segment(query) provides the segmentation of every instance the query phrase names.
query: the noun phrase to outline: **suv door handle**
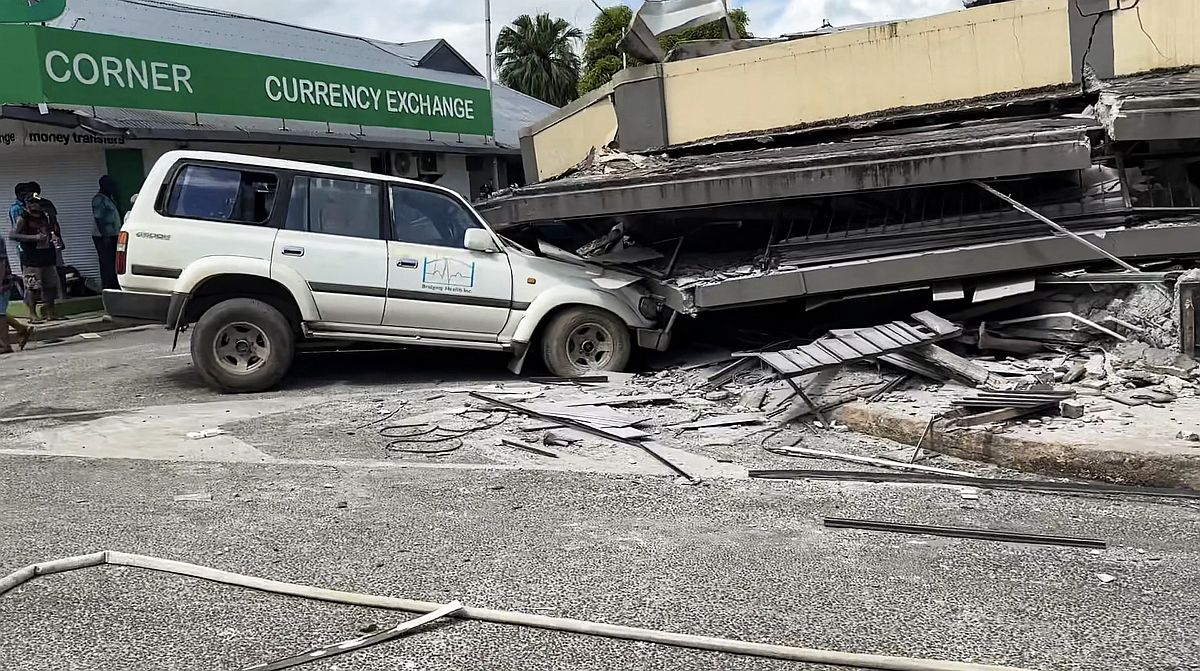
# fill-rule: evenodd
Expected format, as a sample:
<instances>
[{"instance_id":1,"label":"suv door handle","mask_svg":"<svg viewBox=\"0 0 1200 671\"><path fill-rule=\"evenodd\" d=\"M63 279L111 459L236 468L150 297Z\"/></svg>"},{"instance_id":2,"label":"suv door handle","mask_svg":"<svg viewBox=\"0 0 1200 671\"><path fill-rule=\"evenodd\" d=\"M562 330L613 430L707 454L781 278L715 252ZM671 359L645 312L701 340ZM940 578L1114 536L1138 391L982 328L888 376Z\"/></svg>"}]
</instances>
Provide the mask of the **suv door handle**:
<instances>
[{"instance_id":1,"label":"suv door handle","mask_svg":"<svg viewBox=\"0 0 1200 671\"><path fill-rule=\"evenodd\" d=\"M303 257L305 253L305 249L302 247L284 247L281 253L285 256L299 257Z\"/></svg>"},{"instance_id":2,"label":"suv door handle","mask_svg":"<svg viewBox=\"0 0 1200 671\"><path fill-rule=\"evenodd\" d=\"M419 266L419 262L415 259L403 259L398 262L397 266L404 269L417 269Z\"/></svg>"}]
</instances>

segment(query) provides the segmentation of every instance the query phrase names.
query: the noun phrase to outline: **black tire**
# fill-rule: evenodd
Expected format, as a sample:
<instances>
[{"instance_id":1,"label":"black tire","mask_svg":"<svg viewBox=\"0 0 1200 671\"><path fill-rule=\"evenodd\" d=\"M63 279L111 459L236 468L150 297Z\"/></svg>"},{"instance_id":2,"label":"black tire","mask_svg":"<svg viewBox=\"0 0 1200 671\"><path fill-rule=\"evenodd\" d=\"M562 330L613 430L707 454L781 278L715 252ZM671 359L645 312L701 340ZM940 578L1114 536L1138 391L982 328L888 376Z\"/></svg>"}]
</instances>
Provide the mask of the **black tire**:
<instances>
[{"instance_id":1,"label":"black tire","mask_svg":"<svg viewBox=\"0 0 1200 671\"><path fill-rule=\"evenodd\" d=\"M205 312L193 329L191 339L192 359L198 373L208 385L224 393L255 393L272 389L281 381L291 367L294 358L296 335L288 321L278 309L262 301L245 298L235 298L220 302Z\"/></svg>"},{"instance_id":2,"label":"black tire","mask_svg":"<svg viewBox=\"0 0 1200 671\"><path fill-rule=\"evenodd\" d=\"M629 362L633 347L630 329L623 321L608 311L590 307L579 307L566 310L553 317L542 334L541 345L543 359L548 370L554 375L562 377L578 377L606 372L623 372ZM580 334L590 334L603 336L583 339L592 341L597 347L589 351L585 348L579 348ZM609 352L599 351L607 347L611 348Z\"/></svg>"}]
</instances>

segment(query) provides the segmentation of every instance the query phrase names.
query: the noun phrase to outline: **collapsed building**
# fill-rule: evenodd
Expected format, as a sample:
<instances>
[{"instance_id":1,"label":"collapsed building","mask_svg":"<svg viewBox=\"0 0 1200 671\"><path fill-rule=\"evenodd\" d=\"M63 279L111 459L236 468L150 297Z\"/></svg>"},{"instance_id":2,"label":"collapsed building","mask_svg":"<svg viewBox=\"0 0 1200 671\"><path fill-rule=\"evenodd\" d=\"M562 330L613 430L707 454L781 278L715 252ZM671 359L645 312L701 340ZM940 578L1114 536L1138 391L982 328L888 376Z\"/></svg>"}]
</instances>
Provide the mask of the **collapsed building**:
<instances>
[{"instance_id":1,"label":"collapsed building","mask_svg":"<svg viewBox=\"0 0 1200 671\"><path fill-rule=\"evenodd\" d=\"M1013 0L932 17L849 30L691 50L705 55L624 70L608 85L521 133L528 186L506 191L479 209L500 232L532 246L551 245L648 277L669 308L682 315L799 300L809 309L843 299L897 292L922 292L929 301L984 302L1003 298L1055 270L1144 270L1149 264L1200 257L1200 68L1200 4L1192 0L1151 0L1131 4L1107 0Z\"/></svg>"}]
</instances>

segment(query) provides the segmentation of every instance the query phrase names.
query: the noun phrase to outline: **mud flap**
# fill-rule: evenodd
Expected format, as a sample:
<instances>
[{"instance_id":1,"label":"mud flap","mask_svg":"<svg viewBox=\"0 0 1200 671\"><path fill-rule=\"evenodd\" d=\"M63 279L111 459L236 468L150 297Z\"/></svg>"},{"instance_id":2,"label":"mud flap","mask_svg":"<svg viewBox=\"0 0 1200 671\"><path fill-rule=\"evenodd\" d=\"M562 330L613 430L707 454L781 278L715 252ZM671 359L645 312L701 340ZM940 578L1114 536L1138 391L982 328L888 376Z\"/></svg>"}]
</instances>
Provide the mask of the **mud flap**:
<instances>
[{"instance_id":1,"label":"mud flap","mask_svg":"<svg viewBox=\"0 0 1200 671\"><path fill-rule=\"evenodd\" d=\"M508 366L509 371L516 375L521 375L530 348L528 343L513 343L514 349L513 356Z\"/></svg>"}]
</instances>

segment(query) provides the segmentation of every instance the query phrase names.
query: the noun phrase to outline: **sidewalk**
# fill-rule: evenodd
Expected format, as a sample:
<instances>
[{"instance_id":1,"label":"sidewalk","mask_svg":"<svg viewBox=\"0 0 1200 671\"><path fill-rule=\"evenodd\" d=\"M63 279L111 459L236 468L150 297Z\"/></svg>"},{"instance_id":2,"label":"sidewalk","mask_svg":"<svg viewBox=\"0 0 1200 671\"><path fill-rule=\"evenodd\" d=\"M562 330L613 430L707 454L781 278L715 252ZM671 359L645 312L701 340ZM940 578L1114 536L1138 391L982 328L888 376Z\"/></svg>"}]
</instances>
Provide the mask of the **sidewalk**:
<instances>
[{"instance_id":1,"label":"sidewalk","mask_svg":"<svg viewBox=\"0 0 1200 671\"><path fill-rule=\"evenodd\" d=\"M45 323L34 325L35 331L31 341L36 342L53 341L88 333L98 333L144 325L144 322L114 318L102 312L90 312L74 315L62 321ZM23 323L27 323L25 317L18 317Z\"/></svg>"},{"instance_id":2,"label":"sidewalk","mask_svg":"<svg viewBox=\"0 0 1200 671\"><path fill-rule=\"evenodd\" d=\"M125 319L112 318L104 312L102 298L94 297L68 299L57 304L59 314L68 318L64 320L34 325L35 331L32 341L39 342L62 339L87 333L98 333L141 325L144 323ZM18 302L10 303L8 314L27 324L29 316L24 304Z\"/></svg>"},{"instance_id":3,"label":"sidewalk","mask_svg":"<svg viewBox=\"0 0 1200 671\"><path fill-rule=\"evenodd\" d=\"M1176 436L1200 432L1200 398L1186 397L1163 407L1126 407L1099 397L1083 398L1090 405L1083 419L1048 417L950 431L944 422L936 422L922 446L937 452L1045 475L1079 478L1131 485L1200 489L1200 442L1192 442ZM916 390L902 393L906 400L851 404L836 413L837 419L857 432L916 446L933 416L949 409L949 400L965 390L948 386L937 392Z\"/></svg>"}]
</instances>

